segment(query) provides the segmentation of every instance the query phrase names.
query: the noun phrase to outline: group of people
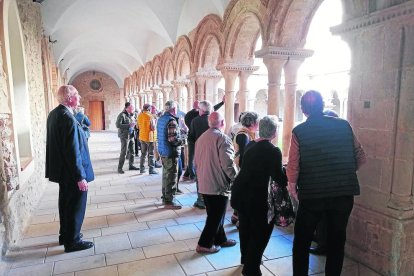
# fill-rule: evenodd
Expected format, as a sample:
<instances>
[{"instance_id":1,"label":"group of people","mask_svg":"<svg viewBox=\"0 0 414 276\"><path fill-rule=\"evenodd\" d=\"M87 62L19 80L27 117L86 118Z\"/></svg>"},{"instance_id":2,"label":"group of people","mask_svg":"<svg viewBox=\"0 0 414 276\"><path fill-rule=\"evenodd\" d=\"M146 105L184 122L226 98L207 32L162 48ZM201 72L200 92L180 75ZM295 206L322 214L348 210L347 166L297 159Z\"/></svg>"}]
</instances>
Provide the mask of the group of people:
<instances>
[{"instance_id":1,"label":"group of people","mask_svg":"<svg viewBox=\"0 0 414 276\"><path fill-rule=\"evenodd\" d=\"M116 123L121 144L118 172L122 174L125 158L129 159L129 169L145 172L144 161L148 154L149 174L155 173L154 141L162 164L162 187L161 196L164 207L168 209L178 209L182 207L174 198L178 188L183 146L188 143L189 151L185 178L196 180L198 197L193 206L206 209L207 218L196 248L197 253L216 253L223 247L235 246L238 242L227 238L223 226L232 185L237 185L240 204L232 219L239 227L242 274L252 276L261 275L260 266L263 253L269 241L275 222L268 220L268 196L269 184L272 180L278 185L287 187L292 200L299 202L294 230L293 255L293 275L308 275L310 245L319 223L323 220L326 228L326 275L340 275L342 269L347 222L353 207L353 198L360 193L356 172L365 161L365 154L350 125L346 120L324 114L324 103L320 92L310 90L301 97L301 108L307 119L293 129L289 158L285 173L282 162L282 152L272 142L277 135L278 121L277 116L264 116L261 120L256 112L246 112L241 115L238 126L233 128L232 136L225 134L225 120L208 101L194 102L194 110L180 116L176 101L167 101L162 114L156 119L151 112L151 105L145 104L137 119L133 118L134 106L126 102L124 111L119 115ZM47 121L46 176L51 181L59 183L60 243L64 245L66 253L93 247L93 242L83 241L80 231L85 212L88 184L94 177L85 134L74 116L73 110L79 105L80 96L74 86L64 85L58 91L59 106L50 113ZM134 166L134 128L139 129L139 139L141 143L141 160L139 169ZM224 100L214 107L218 109L224 104Z\"/></svg>"}]
</instances>

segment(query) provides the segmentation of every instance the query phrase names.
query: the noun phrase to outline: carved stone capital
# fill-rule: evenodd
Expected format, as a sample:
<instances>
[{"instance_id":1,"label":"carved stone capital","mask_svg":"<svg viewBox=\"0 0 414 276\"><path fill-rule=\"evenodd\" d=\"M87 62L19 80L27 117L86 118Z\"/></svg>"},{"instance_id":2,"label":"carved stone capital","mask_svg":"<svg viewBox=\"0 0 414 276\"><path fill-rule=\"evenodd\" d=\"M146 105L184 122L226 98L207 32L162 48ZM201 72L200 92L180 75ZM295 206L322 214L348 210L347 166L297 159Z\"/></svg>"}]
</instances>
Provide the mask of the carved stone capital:
<instances>
[{"instance_id":1,"label":"carved stone capital","mask_svg":"<svg viewBox=\"0 0 414 276\"><path fill-rule=\"evenodd\" d=\"M242 64L232 63L221 63L223 64L219 64L216 68L222 72L223 74L223 71L249 71L253 72L259 69L259 66L255 66Z\"/></svg>"},{"instance_id":2,"label":"carved stone capital","mask_svg":"<svg viewBox=\"0 0 414 276\"><path fill-rule=\"evenodd\" d=\"M284 60L295 59L303 60L307 58L312 56L315 52L313 50L303 49L297 49L278 47L273 46L263 47L262 49L255 52L255 56L259 58L265 58L280 59Z\"/></svg>"}]
</instances>

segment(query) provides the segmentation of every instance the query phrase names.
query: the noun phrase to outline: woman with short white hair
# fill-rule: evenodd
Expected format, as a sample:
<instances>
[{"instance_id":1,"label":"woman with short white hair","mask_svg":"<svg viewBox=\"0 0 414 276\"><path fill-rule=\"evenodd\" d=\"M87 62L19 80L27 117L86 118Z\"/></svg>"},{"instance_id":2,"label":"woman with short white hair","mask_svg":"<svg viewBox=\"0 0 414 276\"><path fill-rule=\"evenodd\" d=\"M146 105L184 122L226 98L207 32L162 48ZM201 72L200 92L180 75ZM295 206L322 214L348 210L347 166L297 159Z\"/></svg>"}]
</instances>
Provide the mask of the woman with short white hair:
<instances>
[{"instance_id":1,"label":"woman with short white hair","mask_svg":"<svg viewBox=\"0 0 414 276\"><path fill-rule=\"evenodd\" d=\"M261 275L260 266L263 253L267 245L274 226L274 219L268 224L268 187L270 178L274 181L281 185L287 185L287 179L282 167L282 154L279 148L270 143L277 135L277 116L264 116L259 123L259 138L249 143L245 150L243 161L240 171L234 182L233 192L232 197L238 200L232 200L232 207L238 209L241 259L241 263L244 264L242 275Z\"/></svg>"}]
</instances>

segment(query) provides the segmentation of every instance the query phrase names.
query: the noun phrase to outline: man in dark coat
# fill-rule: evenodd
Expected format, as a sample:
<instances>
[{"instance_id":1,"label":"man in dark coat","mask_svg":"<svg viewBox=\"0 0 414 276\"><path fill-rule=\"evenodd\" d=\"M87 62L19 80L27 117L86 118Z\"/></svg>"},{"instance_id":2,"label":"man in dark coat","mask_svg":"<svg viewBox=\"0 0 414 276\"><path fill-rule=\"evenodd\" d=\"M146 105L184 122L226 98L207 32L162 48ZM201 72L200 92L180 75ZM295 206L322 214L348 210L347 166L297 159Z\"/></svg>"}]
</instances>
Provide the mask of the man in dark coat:
<instances>
[{"instance_id":1,"label":"man in dark coat","mask_svg":"<svg viewBox=\"0 0 414 276\"><path fill-rule=\"evenodd\" d=\"M309 249L314 231L319 221L326 215L327 227L327 255L325 269L326 275L340 275L343 263L347 223L353 207L354 196L359 195L360 190L356 172L366 160L365 154L350 125L346 120L323 115L324 102L320 92L310 90L301 97L301 110L308 119L294 128L292 132L291 144L289 152L289 162L287 167L288 187L291 197L300 202L298 207L294 231L293 252L293 275L297 276L308 275L309 261Z\"/></svg>"},{"instance_id":2,"label":"man in dark coat","mask_svg":"<svg viewBox=\"0 0 414 276\"><path fill-rule=\"evenodd\" d=\"M70 85L64 85L59 88L57 97L60 104L53 110L49 114L47 121L46 164L46 176L50 181L59 183L59 215L60 219L59 244L63 244L66 252L70 252L82 250L90 248L94 246L93 242L83 241L80 232L84 218L87 198L88 182L94 181L94 174L90 158L86 136L74 116L74 110L79 104L80 97L76 88Z\"/></svg>"}]
</instances>

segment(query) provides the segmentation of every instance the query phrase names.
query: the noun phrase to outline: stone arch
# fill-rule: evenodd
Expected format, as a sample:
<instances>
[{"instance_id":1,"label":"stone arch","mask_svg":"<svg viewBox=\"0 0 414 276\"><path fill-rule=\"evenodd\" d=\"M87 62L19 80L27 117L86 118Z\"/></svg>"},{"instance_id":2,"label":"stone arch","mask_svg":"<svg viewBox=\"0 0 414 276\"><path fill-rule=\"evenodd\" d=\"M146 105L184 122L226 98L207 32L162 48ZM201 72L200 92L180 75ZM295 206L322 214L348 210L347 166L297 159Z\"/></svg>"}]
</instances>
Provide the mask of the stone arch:
<instances>
[{"instance_id":1,"label":"stone arch","mask_svg":"<svg viewBox=\"0 0 414 276\"><path fill-rule=\"evenodd\" d=\"M145 89L150 88L153 84L152 73L151 68L152 70L152 62L147 62L144 67L144 85L143 89Z\"/></svg>"},{"instance_id":2,"label":"stone arch","mask_svg":"<svg viewBox=\"0 0 414 276\"><path fill-rule=\"evenodd\" d=\"M162 76L162 62L161 57L162 56L158 55L153 58L152 66L153 84L154 85L159 85L161 84L163 79Z\"/></svg>"},{"instance_id":3,"label":"stone arch","mask_svg":"<svg viewBox=\"0 0 414 276\"><path fill-rule=\"evenodd\" d=\"M201 68L215 68L218 63L219 58L222 57L222 53L223 35L221 31L223 24L221 18L216 15L211 14L203 18L203 20L197 25L194 41L194 46L192 50L191 60L194 64L193 71L199 70Z\"/></svg>"},{"instance_id":4,"label":"stone arch","mask_svg":"<svg viewBox=\"0 0 414 276\"><path fill-rule=\"evenodd\" d=\"M172 81L174 78L173 56L173 48L171 47L165 48L161 55L161 60L162 78L162 82L168 81Z\"/></svg>"},{"instance_id":5,"label":"stone arch","mask_svg":"<svg viewBox=\"0 0 414 276\"><path fill-rule=\"evenodd\" d=\"M137 91L140 92L143 88L144 73L144 69L145 68L141 67L137 70Z\"/></svg>"},{"instance_id":6,"label":"stone arch","mask_svg":"<svg viewBox=\"0 0 414 276\"><path fill-rule=\"evenodd\" d=\"M224 37L226 38L224 46L224 62L233 62L246 63L248 60L252 65L255 47L258 38L264 34L264 26L262 16L265 12L265 7L261 5L261 1L248 1L244 0L242 1L232 1L225 13L224 22Z\"/></svg>"},{"instance_id":7,"label":"stone arch","mask_svg":"<svg viewBox=\"0 0 414 276\"><path fill-rule=\"evenodd\" d=\"M269 3L268 12L269 17L268 18L267 31L264 45L276 46L281 47L300 48L304 46L308 30L313 16L323 0L312 0L308 1L292 0L285 0L281 1L273 1Z\"/></svg>"},{"instance_id":8,"label":"stone arch","mask_svg":"<svg viewBox=\"0 0 414 276\"><path fill-rule=\"evenodd\" d=\"M184 75L185 74L189 74L192 70L191 61L190 57L191 57L192 46L190 41L188 37L186 36L180 36L178 39L173 51L173 66L175 70L175 76L173 77L177 78Z\"/></svg>"}]
</instances>

